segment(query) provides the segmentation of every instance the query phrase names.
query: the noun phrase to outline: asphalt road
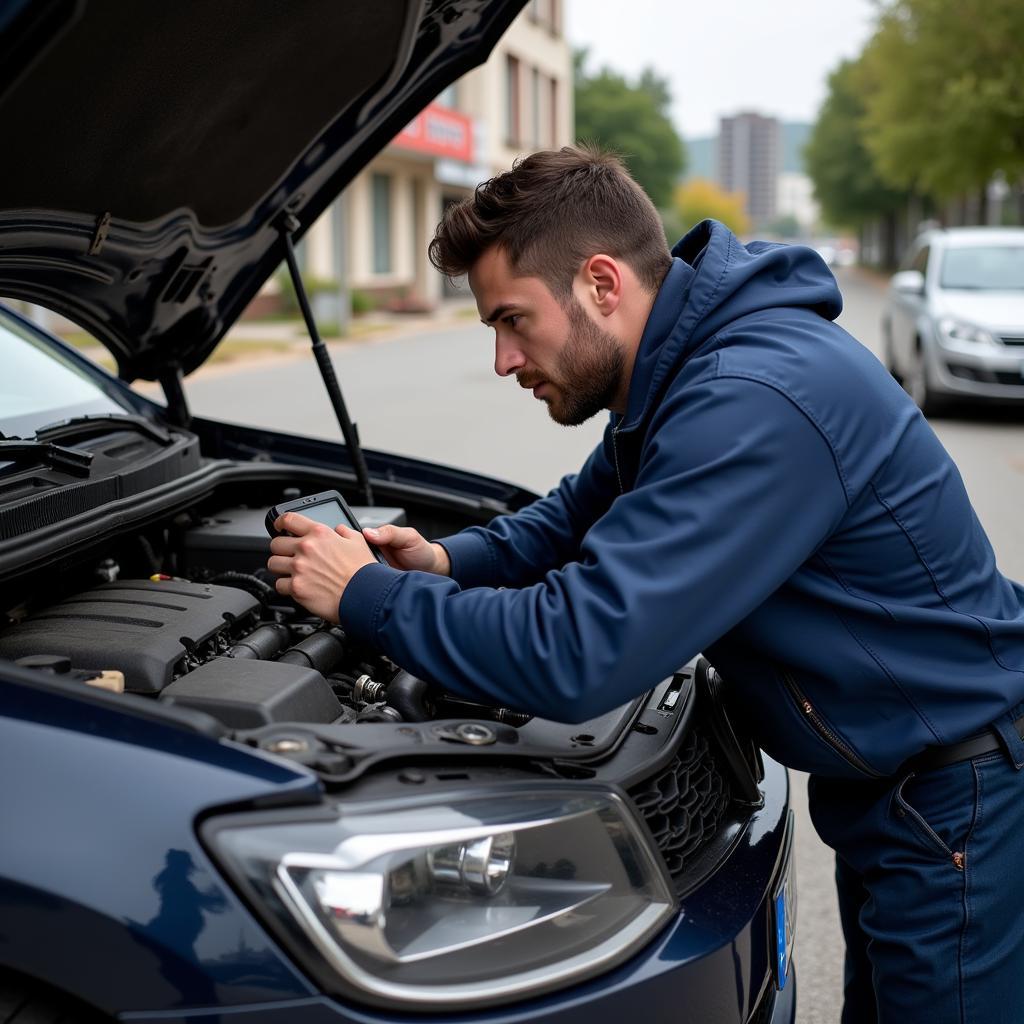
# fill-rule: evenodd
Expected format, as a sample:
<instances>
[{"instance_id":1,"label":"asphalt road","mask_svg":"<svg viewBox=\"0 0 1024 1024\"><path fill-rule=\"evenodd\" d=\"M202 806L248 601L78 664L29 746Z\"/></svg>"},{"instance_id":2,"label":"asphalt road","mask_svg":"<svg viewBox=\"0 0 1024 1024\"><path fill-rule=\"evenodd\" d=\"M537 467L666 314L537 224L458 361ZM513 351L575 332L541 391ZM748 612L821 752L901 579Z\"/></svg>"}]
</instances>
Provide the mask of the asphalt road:
<instances>
[{"instance_id":1,"label":"asphalt road","mask_svg":"<svg viewBox=\"0 0 1024 1024\"><path fill-rule=\"evenodd\" d=\"M490 330L470 320L443 331L428 331L381 341L351 342L332 347L332 357L350 409L365 445L468 468L512 480L542 492L580 465L600 436L603 424L595 421L571 430L554 425L530 394L493 374ZM995 412L964 412L932 424L960 467L977 512L993 543L1002 572L1024 580L1024 541L1018 522L1024 503L1024 415ZM191 378L186 389L193 409L202 415L319 436L340 436L311 357L255 363L244 368L214 367ZM797 848L799 919L796 961L800 987L798 1024L835 1024L839 1019L842 949L833 891L831 854L817 839L807 817L805 778L793 775L793 801L799 819ZM846 308L839 322L878 355L878 326L884 293L876 280L856 270L839 271Z\"/></svg>"}]
</instances>

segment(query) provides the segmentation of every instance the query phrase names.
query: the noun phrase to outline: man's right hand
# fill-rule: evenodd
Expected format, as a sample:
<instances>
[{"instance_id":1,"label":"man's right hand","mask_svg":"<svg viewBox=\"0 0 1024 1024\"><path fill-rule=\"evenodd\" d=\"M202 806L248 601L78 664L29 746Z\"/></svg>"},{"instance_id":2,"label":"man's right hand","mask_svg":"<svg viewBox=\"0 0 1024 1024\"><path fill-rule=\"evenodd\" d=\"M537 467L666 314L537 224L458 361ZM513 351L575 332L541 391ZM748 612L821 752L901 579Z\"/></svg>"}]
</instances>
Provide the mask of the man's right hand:
<instances>
[{"instance_id":1,"label":"man's right hand","mask_svg":"<svg viewBox=\"0 0 1024 1024\"><path fill-rule=\"evenodd\" d=\"M404 570L417 570L446 576L450 574L450 560L444 547L439 544L429 542L416 530L412 528L385 525L378 528L365 528L363 533L367 541L377 546L389 564L396 568Z\"/></svg>"}]
</instances>

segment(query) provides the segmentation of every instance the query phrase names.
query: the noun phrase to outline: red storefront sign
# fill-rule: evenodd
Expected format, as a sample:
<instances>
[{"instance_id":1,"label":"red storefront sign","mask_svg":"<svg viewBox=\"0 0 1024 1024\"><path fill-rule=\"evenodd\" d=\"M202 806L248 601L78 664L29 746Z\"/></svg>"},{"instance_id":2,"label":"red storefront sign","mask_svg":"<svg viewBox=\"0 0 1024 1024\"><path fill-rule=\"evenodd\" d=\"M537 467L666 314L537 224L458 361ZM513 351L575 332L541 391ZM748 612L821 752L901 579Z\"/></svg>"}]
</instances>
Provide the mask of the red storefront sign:
<instances>
[{"instance_id":1,"label":"red storefront sign","mask_svg":"<svg viewBox=\"0 0 1024 1024\"><path fill-rule=\"evenodd\" d=\"M469 162L473 159L472 123L470 118L460 113L432 104L426 108L395 137L393 144L397 147L446 158Z\"/></svg>"}]
</instances>

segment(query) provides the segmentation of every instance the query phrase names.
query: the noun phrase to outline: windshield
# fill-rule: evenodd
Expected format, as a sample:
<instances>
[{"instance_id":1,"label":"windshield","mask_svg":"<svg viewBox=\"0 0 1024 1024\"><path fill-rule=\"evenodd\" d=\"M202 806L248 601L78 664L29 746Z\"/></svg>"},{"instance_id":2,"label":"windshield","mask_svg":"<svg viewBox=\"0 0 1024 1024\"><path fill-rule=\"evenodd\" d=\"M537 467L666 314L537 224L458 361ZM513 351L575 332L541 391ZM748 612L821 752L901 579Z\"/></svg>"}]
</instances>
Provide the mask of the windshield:
<instances>
[{"instance_id":1,"label":"windshield","mask_svg":"<svg viewBox=\"0 0 1024 1024\"><path fill-rule=\"evenodd\" d=\"M132 410L117 403L93 381L86 372L54 349L48 347L28 329L0 312L0 366L4 367L0 381L0 431L6 437L32 437L39 428L59 420L87 414L123 414Z\"/></svg>"},{"instance_id":2,"label":"windshield","mask_svg":"<svg viewBox=\"0 0 1024 1024\"><path fill-rule=\"evenodd\" d=\"M948 289L1015 291L1024 290L1024 246L994 245L992 246L955 248L947 250L943 259L940 287Z\"/></svg>"}]
</instances>

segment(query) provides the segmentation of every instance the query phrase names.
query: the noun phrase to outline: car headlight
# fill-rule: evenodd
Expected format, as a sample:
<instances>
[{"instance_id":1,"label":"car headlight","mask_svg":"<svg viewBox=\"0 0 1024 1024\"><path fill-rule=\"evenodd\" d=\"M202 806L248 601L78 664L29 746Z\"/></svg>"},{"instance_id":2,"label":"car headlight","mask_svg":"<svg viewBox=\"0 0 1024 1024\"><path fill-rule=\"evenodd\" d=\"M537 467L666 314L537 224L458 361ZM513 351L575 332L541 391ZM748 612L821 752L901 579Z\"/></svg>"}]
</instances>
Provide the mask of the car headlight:
<instances>
[{"instance_id":1,"label":"car headlight","mask_svg":"<svg viewBox=\"0 0 1024 1024\"><path fill-rule=\"evenodd\" d=\"M497 791L487 797L345 806L335 817L259 824L222 819L203 830L215 853L258 910L289 933L293 948L330 987L385 1005L464 1006L500 1002L550 989L605 970L641 947L674 911L675 901L665 871L629 806L610 790L588 787L579 790Z\"/></svg>"},{"instance_id":2,"label":"car headlight","mask_svg":"<svg viewBox=\"0 0 1024 1024\"><path fill-rule=\"evenodd\" d=\"M938 321L938 329L943 338L955 342L970 342L982 344L995 344L995 340L992 334L983 328L951 317L944 317Z\"/></svg>"}]
</instances>

